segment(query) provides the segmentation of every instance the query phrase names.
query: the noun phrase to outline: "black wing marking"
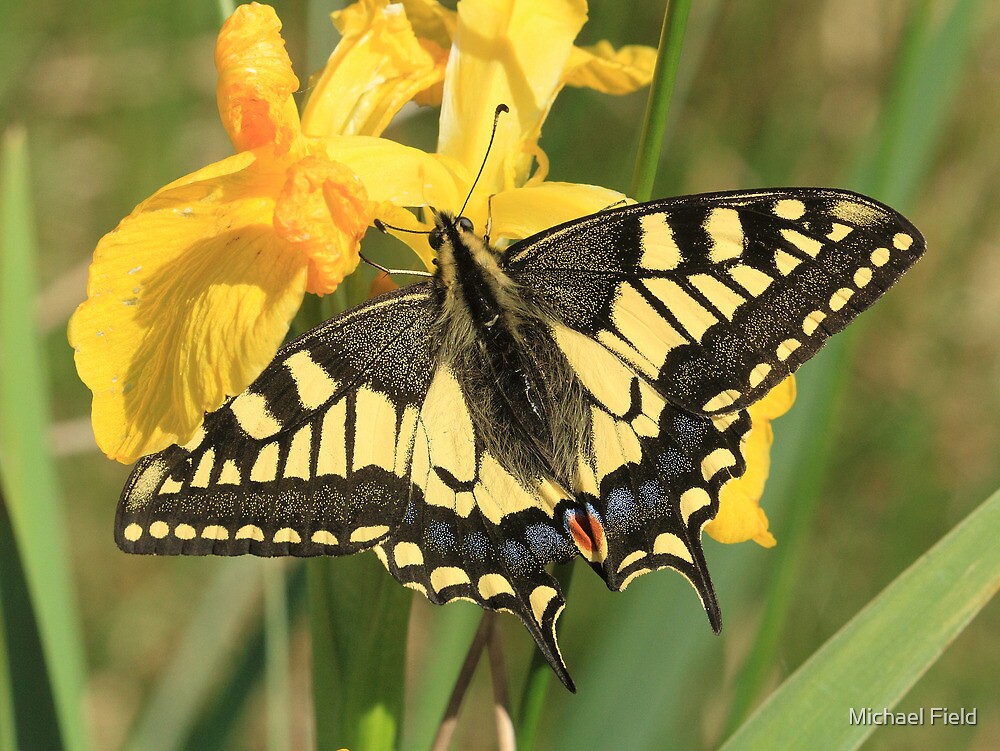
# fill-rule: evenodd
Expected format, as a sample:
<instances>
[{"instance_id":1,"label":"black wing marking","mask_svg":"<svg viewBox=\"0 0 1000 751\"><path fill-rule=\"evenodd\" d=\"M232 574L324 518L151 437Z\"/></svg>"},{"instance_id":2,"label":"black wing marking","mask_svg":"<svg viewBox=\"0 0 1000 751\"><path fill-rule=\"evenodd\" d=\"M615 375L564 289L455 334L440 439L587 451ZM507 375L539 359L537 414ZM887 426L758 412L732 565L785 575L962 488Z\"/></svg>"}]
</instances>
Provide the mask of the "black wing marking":
<instances>
[{"instance_id":1,"label":"black wing marking","mask_svg":"<svg viewBox=\"0 0 1000 751\"><path fill-rule=\"evenodd\" d=\"M438 365L435 349L438 296L424 284L376 299L311 331L285 346L249 389L207 417L197 437L184 447L175 446L138 462L121 498L116 523L116 541L125 552L167 554L343 555L373 547L396 579L440 605L459 598L519 616L565 686L574 688L558 649L554 625L565 603L557 581L543 569L549 562L570 560L576 552L570 537L551 525L554 505L570 502L567 492L547 481L528 488L499 463L476 434L460 387L449 367Z\"/></svg>"},{"instance_id":2,"label":"black wing marking","mask_svg":"<svg viewBox=\"0 0 1000 751\"><path fill-rule=\"evenodd\" d=\"M900 214L874 200L846 191L818 189L786 189L696 195L613 209L547 231L513 245L505 257L505 268L554 318L594 338L642 373L670 402L696 414L719 414L748 407L815 353L825 341L881 296L923 252L926 244L917 230Z\"/></svg>"}]
</instances>

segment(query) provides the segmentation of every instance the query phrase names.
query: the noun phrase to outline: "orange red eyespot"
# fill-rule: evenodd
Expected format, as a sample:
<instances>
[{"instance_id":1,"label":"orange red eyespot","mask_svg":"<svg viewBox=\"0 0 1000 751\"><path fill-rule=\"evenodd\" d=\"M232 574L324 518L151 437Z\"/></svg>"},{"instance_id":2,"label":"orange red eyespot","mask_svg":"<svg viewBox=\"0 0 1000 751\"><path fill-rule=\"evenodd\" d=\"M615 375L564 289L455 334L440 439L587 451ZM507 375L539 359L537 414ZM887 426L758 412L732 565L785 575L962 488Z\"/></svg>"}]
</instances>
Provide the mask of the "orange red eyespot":
<instances>
[{"instance_id":1,"label":"orange red eyespot","mask_svg":"<svg viewBox=\"0 0 1000 751\"><path fill-rule=\"evenodd\" d=\"M608 553L603 525L598 514L589 502L584 508L567 511L565 517L565 524L582 556L592 563L599 563L603 561Z\"/></svg>"}]
</instances>

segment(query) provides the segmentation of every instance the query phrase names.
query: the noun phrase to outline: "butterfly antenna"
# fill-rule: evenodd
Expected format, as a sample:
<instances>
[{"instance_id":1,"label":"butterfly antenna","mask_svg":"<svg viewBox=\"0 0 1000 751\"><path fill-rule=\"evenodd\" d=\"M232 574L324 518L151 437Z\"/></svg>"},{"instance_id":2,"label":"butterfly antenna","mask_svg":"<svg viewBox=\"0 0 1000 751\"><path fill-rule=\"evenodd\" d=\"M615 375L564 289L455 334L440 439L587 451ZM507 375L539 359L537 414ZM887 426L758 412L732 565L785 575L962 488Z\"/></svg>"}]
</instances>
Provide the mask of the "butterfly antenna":
<instances>
[{"instance_id":1,"label":"butterfly antenna","mask_svg":"<svg viewBox=\"0 0 1000 751\"><path fill-rule=\"evenodd\" d=\"M431 277L434 275L424 271L405 269L390 269L369 259L363 254L359 252L359 257L361 261L374 268L390 276L395 274L410 275L426 277ZM401 232L408 232L418 234L429 234L429 230L416 230L397 227L383 223L382 221L376 218L373 223L376 229L384 233L390 230Z\"/></svg>"},{"instance_id":2,"label":"butterfly antenna","mask_svg":"<svg viewBox=\"0 0 1000 751\"><path fill-rule=\"evenodd\" d=\"M389 225L376 218L373 222L374 227L381 232L387 234L389 229L396 232L404 232L416 234L429 234L431 230L420 230L404 228L391 225Z\"/></svg>"},{"instance_id":3,"label":"butterfly antenna","mask_svg":"<svg viewBox=\"0 0 1000 751\"><path fill-rule=\"evenodd\" d=\"M501 103L497 107L495 111L493 126L490 138L483 161L463 205L457 216L461 217L464 213L475 187L485 168L489 155L498 127L499 118L502 113L508 113L510 110L506 104Z\"/></svg>"}]
</instances>

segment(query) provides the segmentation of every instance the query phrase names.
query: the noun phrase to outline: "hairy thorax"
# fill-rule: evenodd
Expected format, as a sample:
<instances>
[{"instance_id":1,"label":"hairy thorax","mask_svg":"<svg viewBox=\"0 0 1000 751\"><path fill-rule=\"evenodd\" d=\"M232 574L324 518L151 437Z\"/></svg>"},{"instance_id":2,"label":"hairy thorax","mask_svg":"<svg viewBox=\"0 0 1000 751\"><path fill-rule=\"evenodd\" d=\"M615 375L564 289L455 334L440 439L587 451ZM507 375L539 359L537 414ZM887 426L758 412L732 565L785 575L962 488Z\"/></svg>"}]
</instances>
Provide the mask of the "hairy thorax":
<instances>
[{"instance_id":1,"label":"hairy thorax","mask_svg":"<svg viewBox=\"0 0 1000 751\"><path fill-rule=\"evenodd\" d=\"M577 461L590 427L582 387L549 331L515 282L500 267L500 252L484 243L477 235L443 215L438 224L444 231L444 241L439 249L437 280L442 287L443 299L440 339L440 364L450 368L463 391L477 433L497 460L526 485L545 476L571 487Z\"/></svg>"}]
</instances>

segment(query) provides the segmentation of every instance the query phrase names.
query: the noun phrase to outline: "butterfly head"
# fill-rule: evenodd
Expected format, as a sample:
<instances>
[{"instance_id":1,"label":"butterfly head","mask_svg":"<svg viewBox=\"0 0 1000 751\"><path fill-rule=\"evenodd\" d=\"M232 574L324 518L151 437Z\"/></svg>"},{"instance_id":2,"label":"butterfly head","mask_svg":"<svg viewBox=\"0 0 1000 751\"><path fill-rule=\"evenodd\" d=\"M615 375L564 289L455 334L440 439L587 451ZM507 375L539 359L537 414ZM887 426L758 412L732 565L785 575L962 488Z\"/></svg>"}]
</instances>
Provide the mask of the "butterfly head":
<instances>
[{"instance_id":1,"label":"butterfly head","mask_svg":"<svg viewBox=\"0 0 1000 751\"><path fill-rule=\"evenodd\" d=\"M465 236L475 237L473 221L463 216L455 216L448 212L434 211L435 227L429 232L428 242L432 248L440 254L445 244L449 243L453 246L464 241Z\"/></svg>"},{"instance_id":2,"label":"butterfly head","mask_svg":"<svg viewBox=\"0 0 1000 751\"><path fill-rule=\"evenodd\" d=\"M487 267L492 274L497 264L497 253L475 230L474 224L469 218L442 211L434 211L435 225L428 235L428 242L437 254L434 262L437 267L436 277L448 286L459 277L468 277L473 271L473 267Z\"/></svg>"}]
</instances>

